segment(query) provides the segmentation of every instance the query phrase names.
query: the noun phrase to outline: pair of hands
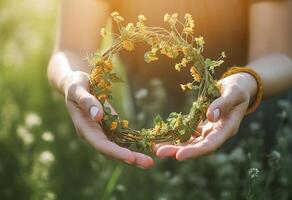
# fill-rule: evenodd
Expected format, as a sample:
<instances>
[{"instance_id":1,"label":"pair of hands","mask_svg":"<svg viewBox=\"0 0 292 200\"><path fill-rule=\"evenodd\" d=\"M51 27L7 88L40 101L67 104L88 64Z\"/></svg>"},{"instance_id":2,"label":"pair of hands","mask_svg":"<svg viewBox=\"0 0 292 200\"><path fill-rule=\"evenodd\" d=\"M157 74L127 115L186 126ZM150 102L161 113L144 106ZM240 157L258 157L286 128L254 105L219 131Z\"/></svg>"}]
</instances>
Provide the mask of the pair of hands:
<instances>
[{"instance_id":1,"label":"pair of hands","mask_svg":"<svg viewBox=\"0 0 292 200\"><path fill-rule=\"evenodd\" d=\"M223 144L226 140L235 135L244 116L249 103L256 91L257 86L256 81L252 76L246 73L239 73L227 77L219 81L221 88L221 96L210 105L207 112L207 120L196 129L202 136L198 137L194 137L184 144L178 145L162 144L158 144L153 148L158 158L173 157L181 161L196 158L203 155L210 154ZM64 85L64 90L66 105L78 135L84 139L98 151L110 158L134 165L144 169L149 168L154 165L153 159L146 155L123 148L108 140L101 127L98 122L102 119L103 113L102 106L94 96L89 93L89 74L77 70L65 78Z\"/></svg>"}]
</instances>

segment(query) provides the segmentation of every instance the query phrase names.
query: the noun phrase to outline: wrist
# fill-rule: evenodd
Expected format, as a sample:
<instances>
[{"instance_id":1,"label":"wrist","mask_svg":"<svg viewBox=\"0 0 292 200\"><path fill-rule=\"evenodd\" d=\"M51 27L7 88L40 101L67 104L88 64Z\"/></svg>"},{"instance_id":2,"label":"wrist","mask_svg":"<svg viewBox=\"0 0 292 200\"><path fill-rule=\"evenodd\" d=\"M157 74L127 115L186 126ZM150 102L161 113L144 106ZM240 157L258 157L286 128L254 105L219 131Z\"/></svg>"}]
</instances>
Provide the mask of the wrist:
<instances>
[{"instance_id":1,"label":"wrist","mask_svg":"<svg viewBox=\"0 0 292 200\"><path fill-rule=\"evenodd\" d=\"M250 102L252 102L256 95L257 94L258 86L256 78L252 75L246 72L241 72L237 74L239 75L243 78L242 81L243 81L245 85L250 98Z\"/></svg>"}]
</instances>

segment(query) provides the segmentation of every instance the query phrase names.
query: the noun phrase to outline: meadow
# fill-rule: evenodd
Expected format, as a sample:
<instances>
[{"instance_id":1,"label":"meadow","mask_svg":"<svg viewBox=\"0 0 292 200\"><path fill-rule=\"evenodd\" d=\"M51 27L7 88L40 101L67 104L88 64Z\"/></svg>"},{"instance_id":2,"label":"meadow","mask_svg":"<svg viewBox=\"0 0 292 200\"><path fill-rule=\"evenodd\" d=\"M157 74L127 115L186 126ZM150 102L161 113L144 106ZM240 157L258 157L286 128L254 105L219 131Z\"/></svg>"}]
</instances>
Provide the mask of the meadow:
<instances>
[{"instance_id":1,"label":"meadow","mask_svg":"<svg viewBox=\"0 0 292 200\"><path fill-rule=\"evenodd\" d=\"M48 82L46 72L49 59L52 52L59 6L59 1L55 0L48 1L26 0L0 0L0 200L52 199L71 200L95 199L128 200L134 199L149 200L175 200L188 199L225 200L244 199L251 200L272 199L284 200L292 199L292 175L291 171L292 161L292 109L291 92L277 98L268 100L262 105L258 111L245 119L237 136L212 155L185 162L178 162L172 159L156 160L156 166L149 170L144 170L109 160L77 137L75 130L64 105L64 97L56 92ZM123 96L123 102L114 102L120 112L125 114L124 109L129 110L130 103L127 97ZM127 85L116 89L116 96L122 91L127 91ZM157 102L153 98L150 103Z\"/></svg>"}]
</instances>

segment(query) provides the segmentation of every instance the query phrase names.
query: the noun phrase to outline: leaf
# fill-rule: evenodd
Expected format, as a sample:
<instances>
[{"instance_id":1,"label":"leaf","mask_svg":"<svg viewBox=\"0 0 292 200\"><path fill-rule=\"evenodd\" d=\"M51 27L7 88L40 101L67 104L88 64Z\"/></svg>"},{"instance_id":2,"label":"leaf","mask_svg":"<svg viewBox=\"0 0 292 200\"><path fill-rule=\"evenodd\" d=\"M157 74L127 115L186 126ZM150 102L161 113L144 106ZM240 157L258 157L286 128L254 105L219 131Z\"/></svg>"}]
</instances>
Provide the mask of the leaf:
<instances>
[{"instance_id":1,"label":"leaf","mask_svg":"<svg viewBox=\"0 0 292 200\"><path fill-rule=\"evenodd\" d=\"M104 112L107 114L111 115L111 109L108 107L104 107Z\"/></svg>"},{"instance_id":2,"label":"leaf","mask_svg":"<svg viewBox=\"0 0 292 200\"><path fill-rule=\"evenodd\" d=\"M154 124L157 125L162 126L160 125L164 122L160 115L158 114L154 120Z\"/></svg>"}]
</instances>

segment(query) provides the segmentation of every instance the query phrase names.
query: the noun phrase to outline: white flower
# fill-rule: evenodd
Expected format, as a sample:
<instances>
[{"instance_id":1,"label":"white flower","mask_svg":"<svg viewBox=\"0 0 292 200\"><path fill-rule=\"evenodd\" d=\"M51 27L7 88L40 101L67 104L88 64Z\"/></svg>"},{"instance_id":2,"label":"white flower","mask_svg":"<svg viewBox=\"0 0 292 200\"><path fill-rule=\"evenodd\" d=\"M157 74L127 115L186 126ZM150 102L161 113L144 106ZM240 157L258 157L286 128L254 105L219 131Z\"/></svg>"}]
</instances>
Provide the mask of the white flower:
<instances>
[{"instance_id":1,"label":"white flower","mask_svg":"<svg viewBox=\"0 0 292 200\"><path fill-rule=\"evenodd\" d=\"M145 88L141 88L143 89L139 89L135 94L136 99L143 99L147 97L148 95L148 90Z\"/></svg>"},{"instance_id":2,"label":"white flower","mask_svg":"<svg viewBox=\"0 0 292 200\"><path fill-rule=\"evenodd\" d=\"M19 126L17 129L17 135L23 142L26 146L27 146L33 143L34 142L34 138L33 134L31 134L27 128L23 126Z\"/></svg>"},{"instance_id":3,"label":"white flower","mask_svg":"<svg viewBox=\"0 0 292 200\"><path fill-rule=\"evenodd\" d=\"M259 131L261 127L261 124L257 122L251 122L249 125L250 130L254 132Z\"/></svg>"},{"instance_id":4,"label":"white flower","mask_svg":"<svg viewBox=\"0 0 292 200\"><path fill-rule=\"evenodd\" d=\"M259 171L257 168L251 168L252 169L249 169L248 173L249 173L251 181L252 180L256 180L258 177L260 172Z\"/></svg>"},{"instance_id":5,"label":"white flower","mask_svg":"<svg viewBox=\"0 0 292 200\"><path fill-rule=\"evenodd\" d=\"M49 131L45 131L42 135L42 139L47 142L51 142L55 140L53 139L55 139L53 134Z\"/></svg>"},{"instance_id":6,"label":"white flower","mask_svg":"<svg viewBox=\"0 0 292 200\"><path fill-rule=\"evenodd\" d=\"M25 122L26 126L30 128L32 127L41 125L42 121L40 117L35 113L30 113L28 114L27 114L25 118Z\"/></svg>"},{"instance_id":7,"label":"white flower","mask_svg":"<svg viewBox=\"0 0 292 200\"><path fill-rule=\"evenodd\" d=\"M50 163L54 162L55 158L53 154L51 153L53 152L48 151L44 151L40 154L39 159L39 161L44 164L52 164Z\"/></svg>"}]
</instances>

